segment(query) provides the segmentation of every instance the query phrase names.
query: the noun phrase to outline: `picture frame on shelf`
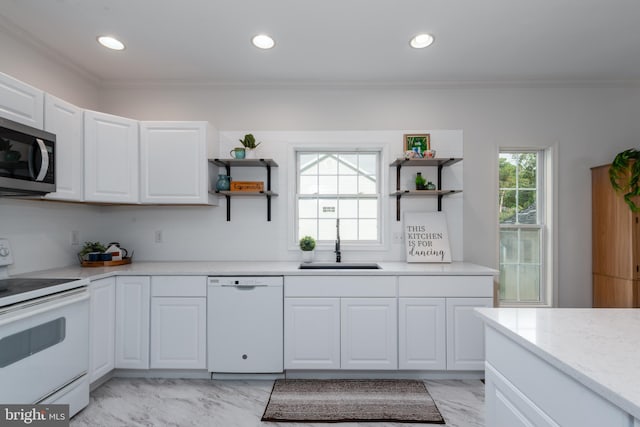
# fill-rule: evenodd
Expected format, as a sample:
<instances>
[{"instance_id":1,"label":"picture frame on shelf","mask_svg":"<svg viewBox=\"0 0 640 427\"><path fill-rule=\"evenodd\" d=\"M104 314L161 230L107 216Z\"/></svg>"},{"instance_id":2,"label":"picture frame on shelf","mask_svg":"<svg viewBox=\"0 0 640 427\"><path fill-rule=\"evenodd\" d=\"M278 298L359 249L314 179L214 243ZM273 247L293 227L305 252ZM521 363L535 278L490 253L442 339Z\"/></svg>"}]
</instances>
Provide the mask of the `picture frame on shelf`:
<instances>
[{"instance_id":1,"label":"picture frame on shelf","mask_svg":"<svg viewBox=\"0 0 640 427\"><path fill-rule=\"evenodd\" d=\"M426 133L422 134L404 134L404 152L410 151L417 152L422 158L424 155L424 153L431 149L430 144L430 134Z\"/></svg>"}]
</instances>

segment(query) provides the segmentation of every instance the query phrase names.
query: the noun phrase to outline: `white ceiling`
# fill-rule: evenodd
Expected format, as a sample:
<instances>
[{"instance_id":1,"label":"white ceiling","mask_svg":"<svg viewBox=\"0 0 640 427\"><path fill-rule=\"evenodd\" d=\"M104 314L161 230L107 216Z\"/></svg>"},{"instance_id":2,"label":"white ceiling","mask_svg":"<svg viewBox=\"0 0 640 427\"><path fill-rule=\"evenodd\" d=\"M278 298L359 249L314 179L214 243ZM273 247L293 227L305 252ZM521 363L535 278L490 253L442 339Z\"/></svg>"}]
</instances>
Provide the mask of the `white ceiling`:
<instances>
[{"instance_id":1,"label":"white ceiling","mask_svg":"<svg viewBox=\"0 0 640 427\"><path fill-rule=\"evenodd\" d=\"M0 25L44 46L59 57L106 83L168 81L231 84L262 83L275 84L288 83L321 84L327 83L404 84L477 82L584 81L640 80L640 1L636 0L0 0ZM95 43L98 34L113 34L128 46L123 52L108 51ZM429 49L415 50L408 46L409 38L419 32L431 32L437 40ZM250 44L251 36L263 32L273 35L277 47L269 51L259 51Z\"/></svg>"}]
</instances>

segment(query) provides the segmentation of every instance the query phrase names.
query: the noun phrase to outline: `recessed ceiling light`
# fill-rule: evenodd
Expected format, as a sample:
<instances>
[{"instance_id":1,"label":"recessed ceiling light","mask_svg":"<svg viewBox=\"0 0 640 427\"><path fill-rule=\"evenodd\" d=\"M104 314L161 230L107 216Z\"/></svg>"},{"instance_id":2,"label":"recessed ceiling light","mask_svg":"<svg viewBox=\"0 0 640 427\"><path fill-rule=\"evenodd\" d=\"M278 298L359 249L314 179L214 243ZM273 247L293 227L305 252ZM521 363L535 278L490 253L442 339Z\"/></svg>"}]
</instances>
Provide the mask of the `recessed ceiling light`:
<instances>
[{"instance_id":1,"label":"recessed ceiling light","mask_svg":"<svg viewBox=\"0 0 640 427\"><path fill-rule=\"evenodd\" d=\"M429 46L434 42L434 38L431 34L425 33L421 34L419 34L413 37L410 41L410 47L418 49L425 48Z\"/></svg>"},{"instance_id":2,"label":"recessed ceiling light","mask_svg":"<svg viewBox=\"0 0 640 427\"><path fill-rule=\"evenodd\" d=\"M98 36L97 41L103 46L110 49L115 50L123 50L125 49L125 45L120 41L113 37L109 36Z\"/></svg>"},{"instance_id":3,"label":"recessed ceiling light","mask_svg":"<svg viewBox=\"0 0 640 427\"><path fill-rule=\"evenodd\" d=\"M275 45L275 41L269 36L265 34L258 34L252 38L252 44L256 47L262 49L270 49L274 47Z\"/></svg>"}]
</instances>

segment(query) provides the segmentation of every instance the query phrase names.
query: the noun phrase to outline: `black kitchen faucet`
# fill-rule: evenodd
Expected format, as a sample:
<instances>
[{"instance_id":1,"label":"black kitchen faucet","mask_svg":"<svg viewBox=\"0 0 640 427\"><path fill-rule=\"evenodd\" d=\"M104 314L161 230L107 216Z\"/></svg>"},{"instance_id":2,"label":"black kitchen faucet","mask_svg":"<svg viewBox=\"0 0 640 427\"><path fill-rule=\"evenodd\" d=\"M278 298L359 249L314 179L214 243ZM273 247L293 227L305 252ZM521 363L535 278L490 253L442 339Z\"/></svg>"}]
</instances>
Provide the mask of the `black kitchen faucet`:
<instances>
[{"instance_id":1,"label":"black kitchen faucet","mask_svg":"<svg viewBox=\"0 0 640 427\"><path fill-rule=\"evenodd\" d=\"M340 237L339 230L340 232L339 223L339 219L336 219L337 239L336 237L335 247L336 259L336 263L340 263L341 262L340 241Z\"/></svg>"}]
</instances>

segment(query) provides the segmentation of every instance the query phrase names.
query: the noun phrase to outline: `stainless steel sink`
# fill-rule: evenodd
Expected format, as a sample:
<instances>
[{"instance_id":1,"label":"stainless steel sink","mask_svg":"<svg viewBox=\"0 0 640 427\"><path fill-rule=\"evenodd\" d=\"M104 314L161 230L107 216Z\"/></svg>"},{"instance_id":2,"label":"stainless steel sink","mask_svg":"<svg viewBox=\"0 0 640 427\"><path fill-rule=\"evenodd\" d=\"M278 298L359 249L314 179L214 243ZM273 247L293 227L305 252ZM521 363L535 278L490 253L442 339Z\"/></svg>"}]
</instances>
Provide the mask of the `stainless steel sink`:
<instances>
[{"instance_id":1,"label":"stainless steel sink","mask_svg":"<svg viewBox=\"0 0 640 427\"><path fill-rule=\"evenodd\" d=\"M298 269L362 269L382 269L377 263L349 263L319 262L317 263L301 263Z\"/></svg>"}]
</instances>

